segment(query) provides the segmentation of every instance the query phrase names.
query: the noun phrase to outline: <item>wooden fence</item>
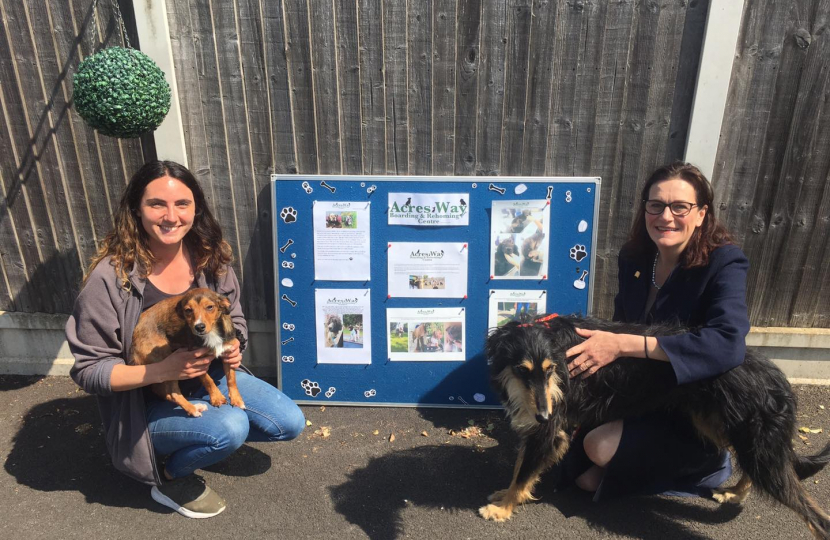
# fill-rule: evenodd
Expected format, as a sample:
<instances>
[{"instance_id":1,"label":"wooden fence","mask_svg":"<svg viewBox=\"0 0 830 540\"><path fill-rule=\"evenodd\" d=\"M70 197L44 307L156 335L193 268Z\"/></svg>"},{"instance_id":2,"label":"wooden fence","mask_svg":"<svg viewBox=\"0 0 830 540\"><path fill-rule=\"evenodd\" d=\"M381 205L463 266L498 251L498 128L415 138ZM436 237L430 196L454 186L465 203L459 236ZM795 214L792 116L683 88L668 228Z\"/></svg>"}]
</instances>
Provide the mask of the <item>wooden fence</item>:
<instances>
[{"instance_id":1,"label":"wooden fence","mask_svg":"<svg viewBox=\"0 0 830 540\"><path fill-rule=\"evenodd\" d=\"M419 175L589 175L603 178L594 290L596 314L609 316L616 285L616 254L628 230L639 185L654 167L683 155L709 1L471 0L228 0L224 1L166 0L189 166L200 178L237 256L236 268L243 281L245 308L250 319L274 318L269 175L274 172ZM722 203L718 209L751 258L750 304L753 323L783 326L828 326L827 240L828 212L827 32L828 0L747 0L714 179ZM142 160L142 145L136 141L117 141L91 133L68 107L75 65L92 50L91 33L77 37L91 23L112 34L111 10L103 0L92 17L90 0L14 0L1 3L0 78L6 122L0 141L6 159L0 171L4 199L0 200L0 310L68 312L84 263L105 231L121 185ZM23 41L8 29L29 29ZM123 12L129 13L130 0L119 0Z\"/></svg>"}]
</instances>

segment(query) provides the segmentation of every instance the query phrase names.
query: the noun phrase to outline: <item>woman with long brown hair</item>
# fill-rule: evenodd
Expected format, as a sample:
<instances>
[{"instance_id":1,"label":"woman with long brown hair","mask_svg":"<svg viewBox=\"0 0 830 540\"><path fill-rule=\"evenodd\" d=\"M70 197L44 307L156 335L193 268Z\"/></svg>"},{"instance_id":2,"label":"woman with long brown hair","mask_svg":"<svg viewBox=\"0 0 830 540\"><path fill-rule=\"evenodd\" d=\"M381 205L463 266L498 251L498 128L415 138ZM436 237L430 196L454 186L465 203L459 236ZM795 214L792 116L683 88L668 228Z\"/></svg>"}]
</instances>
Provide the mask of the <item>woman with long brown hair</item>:
<instances>
[{"instance_id":1,"label":"woman with long brown hair","mask_svg":"<svg viewBox=\"0 0 830 540\"><path fill-rule=\"evenodd\" d=\"M306 425L300 409L276 388L254 377L240 364L247 345L247 325L239 302L240 286L231 265L232 253L194 175L182 165L167 161L152 161L142 166L129 181L114 218L114 227L94 257L66 329L67 341L76 360L70 374L80 387L98 397L108 449L116 469L150 486L153 499L188 517L208 518L224 510L226 502L192 473L228 457L246 441L273 441L294 439ZM151 365L128 365L132 336L141 313L160 301L198 287L206 287L228 297L236 338L222 356L215 359L208 348L175 351L162 361ZM226 396L227 389L222 362L237 370L237 384L247 406L244 410L228 405L206 408L198 418L188 417L180 407L147 391L150 384L168 380L179 380L182 393L190 402L209 403L209 397L196 377L208 373Z\"/></svg>"},{"instance_id":2,"label":"woman with long brown hair","mask_svg":"<svg viewBox=\"0 0 830 540\"><path fill-rule=\"evenodd\" d=\"M586 377L620 357L639 357L646 361L670 362L678 384L714 377L742 363L749 329L746 296L748 260L716 218L712 186L698 168L687 163L677 162L658 168L647 180L641 193L638 211L628 238L619 255L619 290L615 300L614 320L628 322L683 324L690 330L683 334L657 337L577 330L587 340L567 351L571 377ZM708 495L731 475L730 454L704 442L687 419L671 412L609 422L583 434L573 446L577 454L584 449L583 467L575 467L577 486L603 497L627 493L676 493Z\"/></svg>"}]
</instances>

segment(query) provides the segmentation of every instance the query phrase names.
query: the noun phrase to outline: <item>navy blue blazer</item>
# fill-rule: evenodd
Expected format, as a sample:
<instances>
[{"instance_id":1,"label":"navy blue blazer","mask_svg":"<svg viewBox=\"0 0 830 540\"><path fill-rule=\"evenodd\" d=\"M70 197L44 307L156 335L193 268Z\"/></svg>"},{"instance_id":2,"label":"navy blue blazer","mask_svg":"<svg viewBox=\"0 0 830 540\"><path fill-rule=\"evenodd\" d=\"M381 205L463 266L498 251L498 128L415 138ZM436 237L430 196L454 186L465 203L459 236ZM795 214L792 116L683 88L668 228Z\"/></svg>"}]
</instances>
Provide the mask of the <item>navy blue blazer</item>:
<instances>
[{"instance_id":1,"label":"navy blue blazer","mask_svg":"<svg viewBox=\"0 0 830 540\"><path fill-rule=\"evenodd\" d=\"M630 259L619 255L619 291L615 299L614 320L626 322L659 322L678 323L695 328L690 332L679 335L658 337L657 341L670 360L679 384L701 380L721 374L741 364L746 352L745 338L750 328L746 303L746 285L749 262L740 248L733 245L725 245L713 250L708 266L690 269L675 268L658 292L650 313L644 313L653 271L653 258Z\"/></svg>"}]
</instances>

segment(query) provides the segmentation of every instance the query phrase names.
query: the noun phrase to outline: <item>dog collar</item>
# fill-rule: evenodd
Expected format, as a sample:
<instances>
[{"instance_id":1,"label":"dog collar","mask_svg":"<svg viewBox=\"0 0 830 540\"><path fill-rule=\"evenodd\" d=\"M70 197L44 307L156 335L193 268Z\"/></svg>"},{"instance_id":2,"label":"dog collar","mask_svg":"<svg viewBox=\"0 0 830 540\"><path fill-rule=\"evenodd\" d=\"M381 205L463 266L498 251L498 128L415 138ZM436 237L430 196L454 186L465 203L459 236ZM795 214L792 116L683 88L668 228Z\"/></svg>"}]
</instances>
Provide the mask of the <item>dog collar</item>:
<instances>
[{"instance_id":1,"label":"dog collar","mask_svg":"<svg viewBox=\"0 0 830 540\"><path fill-rule=\"evenodd\" d=\"M532 326L535 324L541 324L549 328L549 322L558 316L557 312L543 317L536 319L531 323L524 323L517 326L521 327L525 327Z\"/></svg>"}]
</instances>

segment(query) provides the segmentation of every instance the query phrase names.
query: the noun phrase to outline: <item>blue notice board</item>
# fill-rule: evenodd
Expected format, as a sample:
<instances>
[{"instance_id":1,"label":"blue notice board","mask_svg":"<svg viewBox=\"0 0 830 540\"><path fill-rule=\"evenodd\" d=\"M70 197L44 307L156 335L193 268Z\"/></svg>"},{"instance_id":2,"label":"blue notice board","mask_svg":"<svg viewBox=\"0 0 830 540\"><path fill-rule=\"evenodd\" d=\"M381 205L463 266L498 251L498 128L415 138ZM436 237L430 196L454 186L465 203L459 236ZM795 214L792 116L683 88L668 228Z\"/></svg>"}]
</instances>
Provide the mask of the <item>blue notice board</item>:
<instances>
[{"instance_id":1,"label":"blue notice board","mask_svg":"<svg viewBox=\"0 0 830 540\"><path fill-rule=\"evenodd\" d=\"M544 313L591 314L600 179L592 177L435 177L289 175L272 175L278 374L279 388L296 402L310 404L492 408L501 406L489 384L487 362L482 348L492 320L502 321L512 313L528 309L526 301L511 302L510 294L519 289L534 298L544 298ZM468 251L465 296L450 298L401 297L389 294L388 258L392 245L417 242L456 243ZM356 202L369 216L367 279L348 281L315 280L315 236L312 217L317 204L330 209L334 202ZM543 257L537 276L531 279L499 279L494 274L498 259L498 245L511 243L491 230L491 222L523 216L520 202L537 205L541 201L547 205ZM337 359L338 350L318 349L322 339L330 340L316 308L318 291L335 294L342 289L365 291L362 299L371 317L368 329L356 324L334 336L340 343L326 341L325 346L343 347L344 356L355 353L347 347L371 347L369 364L322 363L317 350ZM408 201L398 199L407 194L414 200L439 199L441 194L455 194L468 214L466 225L390 224L389 210L393 200L398 209ZM392 319L394 313L442 310L449 308L463 320L464 341L444 355L454 360L421 360L417 351L424 351L423 358L442 357L431 353L424 336L417 336L419 326L441 343L437 351L449 350L454 323L402 323ZM422 278L436 289L444 286L425 276L410 276L410 288L423 287ZM343 227L351 226L351 218L342 213ZM530 261L538 252L523 248ZM522 244L523 236L512 236L516 244ZM389 358L408 355L408 362ZM340 317L349 326L348 314ZM389 353L394 350L417 352Z\"/></svg>"}]
</instances>

